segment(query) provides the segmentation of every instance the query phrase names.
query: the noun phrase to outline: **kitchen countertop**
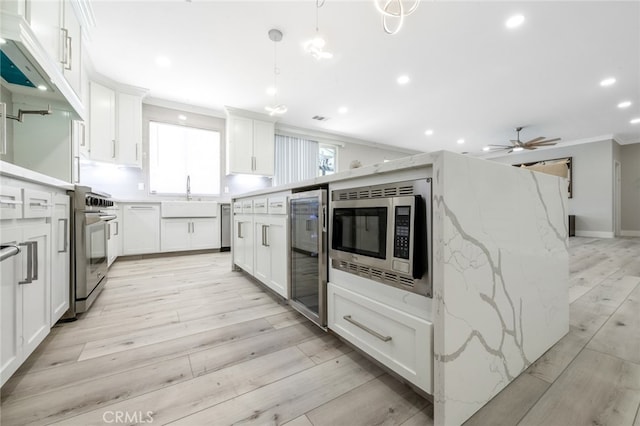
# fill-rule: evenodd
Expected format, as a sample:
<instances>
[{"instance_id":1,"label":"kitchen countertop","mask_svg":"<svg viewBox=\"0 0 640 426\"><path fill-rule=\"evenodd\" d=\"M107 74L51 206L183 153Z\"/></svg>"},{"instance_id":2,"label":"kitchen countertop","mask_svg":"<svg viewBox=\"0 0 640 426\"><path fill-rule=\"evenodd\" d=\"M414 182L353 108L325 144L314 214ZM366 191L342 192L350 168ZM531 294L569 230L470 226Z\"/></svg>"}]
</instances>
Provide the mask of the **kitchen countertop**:
<instances>
[{"instance_id":1,"label":"kitchen countertop","mask_svg":"<svg viewBox=\"0 0 640 426\"><path fill-rule=\"evenodd\" d=\"M54 187L65 190L74 190L75 185L28 169L6 162L0 160L0 175L23 180L35 183Z\"/></svg>"},{"instance_id":2,"label":"kitchen countertop","mask_svg":"<svg viewBox=\"0 0 640 426\"><path fill-rule=\"evenodd\" d=\"M405 170L433 165L435 157L443 150L439 152L420 154L401 158L385 162L348 170L331 175L318 177L311 179L249 192L231 197L233 199L243 198L290 190L296 188L317 186L334 182L380 174L394 172L400 170Z\"/></svg>"}]
</instances>

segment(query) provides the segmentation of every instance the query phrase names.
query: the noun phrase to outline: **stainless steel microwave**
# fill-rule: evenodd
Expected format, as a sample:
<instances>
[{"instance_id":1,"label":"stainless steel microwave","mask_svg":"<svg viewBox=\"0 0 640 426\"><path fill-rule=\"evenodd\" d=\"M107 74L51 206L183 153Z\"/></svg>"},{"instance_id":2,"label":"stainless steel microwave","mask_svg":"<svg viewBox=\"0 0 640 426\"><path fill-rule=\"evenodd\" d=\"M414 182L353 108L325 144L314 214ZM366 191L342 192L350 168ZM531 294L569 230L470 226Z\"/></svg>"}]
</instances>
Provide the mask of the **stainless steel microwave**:
<instances>
[{"instance_id":1,"label":"stainless steel microwave","mask_svg":"<svg viewBox=\"0 0 640 426\"><path fill-rule=\"evenodd\" d=\"M331 243L330 254L332 267L427 296L431 296L430 262L431 240L431 179L426 179L332 191L331 204Z\"/></svg>"}]
</instances>

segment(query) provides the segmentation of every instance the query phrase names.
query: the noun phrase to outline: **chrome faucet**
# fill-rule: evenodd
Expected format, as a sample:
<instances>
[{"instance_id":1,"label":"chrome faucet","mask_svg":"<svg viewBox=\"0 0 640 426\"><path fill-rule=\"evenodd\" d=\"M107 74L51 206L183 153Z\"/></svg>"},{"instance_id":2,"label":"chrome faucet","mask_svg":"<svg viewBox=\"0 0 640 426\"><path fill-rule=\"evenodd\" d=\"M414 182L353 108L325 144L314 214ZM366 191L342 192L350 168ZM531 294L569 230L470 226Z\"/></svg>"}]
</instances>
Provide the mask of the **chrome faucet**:
<instances>
[{"instance_id":1,"label":"chrome faucet","mask_svg":"<svg viewBox=\"0 0 640 426\"><path fill-rule=\"evenodd\" d=\"M187 175L186 189L186 193L187 201L190 201L192 198L191 194L190 175Z\"/></svg>"}]
</instances>

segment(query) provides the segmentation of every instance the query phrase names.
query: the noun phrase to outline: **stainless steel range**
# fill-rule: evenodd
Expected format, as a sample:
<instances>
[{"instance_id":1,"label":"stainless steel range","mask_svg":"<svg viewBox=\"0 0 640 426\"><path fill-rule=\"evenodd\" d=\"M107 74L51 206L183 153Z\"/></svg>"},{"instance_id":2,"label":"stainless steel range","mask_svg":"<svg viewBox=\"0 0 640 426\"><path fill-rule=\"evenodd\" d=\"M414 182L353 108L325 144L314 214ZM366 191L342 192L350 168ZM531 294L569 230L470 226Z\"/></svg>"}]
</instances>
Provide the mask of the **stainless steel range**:
<instances>
[{"instance_id":1,"label":"stainless steel range","mask_svg":"<svg viewBox=\"0 0 640 426\"><path fill-rule=\"evenodd\" d=\"M117 217L105 209L114 205L109 194L93 191L90 187L82 186L76 186L72 194L73 224L72 223L73 234L72 238L74 242L71 253L72 259L72 273L70 297L70 307L63 319L70 320L75 319L77 314L87 311L107 283L107 257L108 221L115 219Z\"/></svg>"}]
</instances>

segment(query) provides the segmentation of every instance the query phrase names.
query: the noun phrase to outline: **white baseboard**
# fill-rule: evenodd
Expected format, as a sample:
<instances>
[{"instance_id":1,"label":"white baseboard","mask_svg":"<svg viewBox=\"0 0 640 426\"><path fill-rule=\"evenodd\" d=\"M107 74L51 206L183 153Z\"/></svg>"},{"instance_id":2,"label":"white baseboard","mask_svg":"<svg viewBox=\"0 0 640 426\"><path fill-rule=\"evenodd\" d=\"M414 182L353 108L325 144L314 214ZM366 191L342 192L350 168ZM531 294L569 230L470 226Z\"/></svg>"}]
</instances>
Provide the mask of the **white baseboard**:
<instances>
[{"instance_id":1,"label":"white baseboard","mask_svg":"<svg viewBox=\"0 0 640 426\"><path fill-rule=\"evenodd\" d=\"M630 230L622 230L621 232L621 236L632 237L640 237L640 231Z\"/></svg>"},{"instance_id":2,"label":"white baseboard","mask_svg":"<svg viewBox=\"0 0 640 426\"><path fill-rule=\"evenodd\" d=\"M614 234L613 232L591 231L580 231L576 230L575 235L578 237L583 237L604 238L614 238Z\"/></svg>"}]
</instances>

